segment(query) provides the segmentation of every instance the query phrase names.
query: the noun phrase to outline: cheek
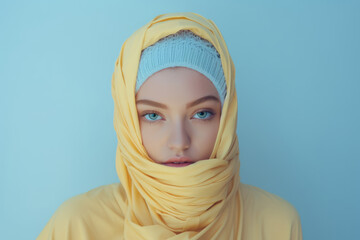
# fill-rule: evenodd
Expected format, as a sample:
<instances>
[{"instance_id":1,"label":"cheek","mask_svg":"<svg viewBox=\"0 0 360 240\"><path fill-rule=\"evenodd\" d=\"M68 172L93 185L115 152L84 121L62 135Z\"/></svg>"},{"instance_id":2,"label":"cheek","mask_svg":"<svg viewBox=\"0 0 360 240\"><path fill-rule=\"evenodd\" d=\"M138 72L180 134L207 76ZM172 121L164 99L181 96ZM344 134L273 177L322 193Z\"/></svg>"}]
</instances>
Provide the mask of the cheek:
<instances>
[{"instance_id":1,"label":"cheek","mask_svg":"<svg viewBox=\"0 0 360 240\"><path fill-rule=\"evenodd\" d=\"M157 159L157 153L159 153L159 150L162 143L158 128L153 126L151 126L148 124L141 124L140 122L140 127L142 139L143 147L144 145L145 149L150 157L155 160Z\"/></svg>"},{"instance_id":2,"label":"cheek","mask_svg":"<svg viewBox=\"0 0 360 240\"><path fill-rule=\"evenodd\" d=\"M194 128L194 132L192 144L194 145L194 149L199 149L199 157L204 159L209 158L214 146L216 139L218 131L219 126L219 122L217 121L213 121L215 122L199 125Z\"/></svg>"}]
</instances>

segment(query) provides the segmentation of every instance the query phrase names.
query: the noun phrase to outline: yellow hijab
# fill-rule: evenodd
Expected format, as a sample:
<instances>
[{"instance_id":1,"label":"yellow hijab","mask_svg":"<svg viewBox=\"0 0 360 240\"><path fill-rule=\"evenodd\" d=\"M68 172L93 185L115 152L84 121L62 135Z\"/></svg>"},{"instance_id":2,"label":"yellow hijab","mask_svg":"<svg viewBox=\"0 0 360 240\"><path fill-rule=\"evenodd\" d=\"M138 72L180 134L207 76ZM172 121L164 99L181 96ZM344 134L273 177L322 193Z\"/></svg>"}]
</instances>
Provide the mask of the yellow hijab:
<instances>
[{"instance_id":1,"label":"yellow hijab","mask_svg":"<svg viewBox=\"0 0 360 240\"><path fill-rule=\"evenodd\" d=\"M114 101L114 125L118 140L116 156L116 169L121 183L126 194L126 199L119 202L121 209L125 209L124 216L124 239L236 239L240 238L242 229L242 205L239 188L240 184L239 175L239 154L238 141L236 133L237 115L237 100L235 88L235 68L222 35L214 22L198 14L188 12L182 13L163 14L156 17L147 24L139 29L125 41L115 65L115 69L112 78L112 94ZM173 34L182 29L187 29L212 43L220 55L227 86L227 95L224 102L217 138L210 159L201 161L183 168L174 168L158 164L151 160L142 144L141 135L135 100L135 86L138 67L142 50L168 35Z\"/></svg>"},{"instance_id":2,"label":"yellow hijab","mask_svg":"<svg viewBox=\"0 0 360 240\"><path fill-rule=\"evenodd\" d=\"M237 99L235 89L235 69L222 36L216 26L212 21L194 13L175 13L159 15L132 35L123 45L115 66L115 70L112 79L112 93L115 105L114 124L118 140L116 156L116 169L121 182L102 186L70 198L62 204L47 223L37 240L87 240L94 239L156 240L169 239L173 240L200 239L207 240L211 239L282 240L302 240L302 235L300 218L295 208L288 202L275 195L253 186L241 183L239 179L239 152L236 132L237 112ZM138 65L142 50L164 37L186 28L211 42L220 54L227 85L227 95L224 102L217 138L210 159L203 160L182 168L174 168L155 163L148 156L142 144L135 101L135 84Z\"/></svg>"}]
</instances>

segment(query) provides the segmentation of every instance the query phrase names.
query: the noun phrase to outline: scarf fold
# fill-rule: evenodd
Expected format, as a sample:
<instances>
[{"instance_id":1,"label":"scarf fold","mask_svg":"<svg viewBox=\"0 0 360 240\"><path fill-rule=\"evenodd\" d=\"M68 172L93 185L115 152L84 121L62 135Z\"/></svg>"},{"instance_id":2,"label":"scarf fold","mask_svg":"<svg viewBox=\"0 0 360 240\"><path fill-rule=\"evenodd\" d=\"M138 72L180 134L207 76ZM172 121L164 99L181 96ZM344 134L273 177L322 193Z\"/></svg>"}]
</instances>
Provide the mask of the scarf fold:
<instances>
[{"instance_id":1,"label":"scarf fold","mask_svg":"<svg viewBox=\"0 0 360 240\"><path fill-rule=\"evenodd\" d=\"M223 38L215 23L198 14L187 12L158 15L147 24L136 31L125 41L115 65L115 69L112 78L112 94L114 101L114 125L118 141L116 156L116 167L117 173L126 193L127 199L118 203L125 209L124 234L124 239L236 239L241 237L242 206L239 188L240 181L238 172L240 167L238 141L236 133L237 113L237 100L235 88L235 68ZM142 143L140 129L135 100L135 92L136 76L142 50L168 35L173 34L182 29L187 29L212 43L220 54L227 87L227 93L222 110L219 129L214 148L209 159L203 160L182 168L174 168L155 163L148 155Z\"/></svg>"}]
</instances>

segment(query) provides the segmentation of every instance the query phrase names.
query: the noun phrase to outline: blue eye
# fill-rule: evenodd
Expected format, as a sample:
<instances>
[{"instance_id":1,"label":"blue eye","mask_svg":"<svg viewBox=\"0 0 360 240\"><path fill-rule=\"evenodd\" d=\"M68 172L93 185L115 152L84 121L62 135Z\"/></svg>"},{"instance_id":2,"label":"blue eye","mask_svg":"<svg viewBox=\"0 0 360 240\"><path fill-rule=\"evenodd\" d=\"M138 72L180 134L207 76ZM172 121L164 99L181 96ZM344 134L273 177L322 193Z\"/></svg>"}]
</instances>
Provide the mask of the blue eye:
<instances>
[{"instance_id":1,"label":"blue eye","mask_svg":"<svg viewBox=\"0 0 360 240\"><path fill-rule=\"evenodd\" d=\"M154 113L148 113L144 115L144 116L147 120L152 121L160 120L161 118L158 114Z\"/></svg>"},{"instance_id":2,"label":"blue eye","mask_svg":"<svg viewBox=\"0 0 360 240\"><path fill-rule=\"evenodd\" d=\"M199 117L197 118L199 119L207 119L213 115L214 114L208 111L201 111L199 112L198 112L194 115Z\"/></svg>"}]
</instances>

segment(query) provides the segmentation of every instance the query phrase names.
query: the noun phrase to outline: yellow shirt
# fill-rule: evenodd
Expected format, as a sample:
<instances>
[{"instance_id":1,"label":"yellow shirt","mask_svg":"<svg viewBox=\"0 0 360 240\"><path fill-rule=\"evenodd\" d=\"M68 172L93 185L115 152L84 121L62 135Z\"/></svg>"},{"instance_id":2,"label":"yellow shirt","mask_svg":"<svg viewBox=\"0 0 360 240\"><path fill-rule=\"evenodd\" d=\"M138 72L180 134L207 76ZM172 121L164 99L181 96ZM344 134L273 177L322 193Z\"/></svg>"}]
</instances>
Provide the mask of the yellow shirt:
<instances>
[{"instance_id":1,"label":"yellow shirt","mask_svg":"<svg viewBox=\"0 0 360 240\"><path fill-rule=\"evenodd\" d=\"M121 209L119 202L126 202L126 195L120 183L113 183L115 184L106 185L93 189L88 192L73 197L63 203L57 210L36 240L119 240L124 239L123 234L124 212L127 209ZM275 195L256 187L241 183L240 188L243 204L243 215L241 239L250 240L301 240L302 236L301 225L299 216L295 208L285 200Z\"/></svg>"}]
</instances>

